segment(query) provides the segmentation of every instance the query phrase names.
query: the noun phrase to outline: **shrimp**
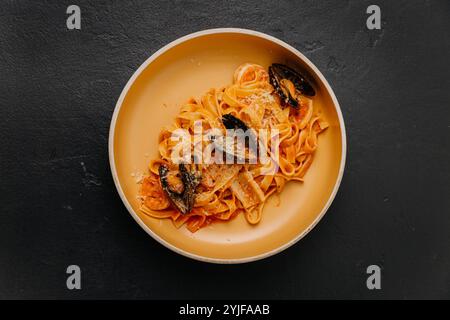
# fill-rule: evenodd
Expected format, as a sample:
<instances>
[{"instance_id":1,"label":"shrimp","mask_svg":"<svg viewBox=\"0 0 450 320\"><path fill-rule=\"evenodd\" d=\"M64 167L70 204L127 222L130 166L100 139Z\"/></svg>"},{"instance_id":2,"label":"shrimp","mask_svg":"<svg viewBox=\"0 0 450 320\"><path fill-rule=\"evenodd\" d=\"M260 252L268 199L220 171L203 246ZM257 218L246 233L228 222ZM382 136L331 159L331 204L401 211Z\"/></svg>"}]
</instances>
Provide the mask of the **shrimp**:
<instances>
[{"instance_id":1,"label":"shrimp","mask_svg":"<svg viewBox=\"0 0 450 320\"><path fill-rule=\"evenodd\" d=\"M159 181L158 176L153 173L143 179L141 187L140 194L143 198L143 204L147 207L152 210L162 210L167 209L170 205L169 199L168 199L161 186Z\"/></svg>"}]
</instances>

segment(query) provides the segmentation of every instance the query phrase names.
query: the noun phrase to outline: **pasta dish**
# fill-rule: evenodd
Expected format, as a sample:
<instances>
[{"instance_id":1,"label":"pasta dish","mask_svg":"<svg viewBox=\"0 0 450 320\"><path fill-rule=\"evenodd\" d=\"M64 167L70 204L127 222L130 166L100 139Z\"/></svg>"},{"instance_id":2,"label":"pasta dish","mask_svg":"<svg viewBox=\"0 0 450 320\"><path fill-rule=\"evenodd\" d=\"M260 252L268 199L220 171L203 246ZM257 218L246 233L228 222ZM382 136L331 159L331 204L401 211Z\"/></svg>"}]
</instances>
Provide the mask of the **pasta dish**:
<instances>
[{"instance_id":1,"label":"pasta dish","mask_svg":"<svg viewBox=\"0 0 450 320\"><path fill-rule=\"evenodd\" d=\"M274 63L267 70L258 64L246 63L235 69L232 85L211 89L199 99L192 98L182 105L172 124L162 129L159 135L159 157L150 161L148 172L142 179L138 197L141 211L154 218L170 218L178 229L185 224L189 231L194 232L216 221L228 221L242 213L250 224L260 223L264 207L269 197L280 193L288 181L303 182L305 174L312 163L314 152L318 146L318 136L329 126L319 111L314 108L315 89L303 74L285 65Z\"/></svg>"}]
</instances>

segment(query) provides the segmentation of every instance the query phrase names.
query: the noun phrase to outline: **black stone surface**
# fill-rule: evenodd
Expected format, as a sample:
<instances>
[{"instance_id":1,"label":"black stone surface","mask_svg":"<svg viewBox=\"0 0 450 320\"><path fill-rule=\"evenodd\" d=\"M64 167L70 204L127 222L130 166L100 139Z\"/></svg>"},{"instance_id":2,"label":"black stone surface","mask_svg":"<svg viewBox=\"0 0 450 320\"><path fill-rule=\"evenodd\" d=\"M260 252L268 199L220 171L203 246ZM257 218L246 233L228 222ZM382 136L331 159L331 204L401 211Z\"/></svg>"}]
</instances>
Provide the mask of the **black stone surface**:
<instances>
[{"instance_id":1,"label":"black stone surface","mask_svg":"<svg viewBox=\"0 0 450 320\"><path fill-rule=\"evenodd\" d=\"M2 1L0 15L0 298L272 298L276 299L319 298L450 298L450 176L449 172L450 94L450 1L375 1L382 11L382 31L369 31L366 27L366 9L373 1L84 1L21 1ZM306 54L322 71L333 87L342 107L348 134L348 160L341 188L328 214L306 238L286 251L266 260L244 265L212 265L189 260L168 250L149 237L131 218L117 195L109 170L107 147L109 125L115 103L123 87L136 68L157 49L182 35L212 27L241 27L261 31L283 39ZM66 27L66 7L71 4L80 5L82 14L82 30L69 32ZM366 266L377 263L382 269L382 290L369 291L366 287ZM66 290L66 266L76 264L82 268L82 290Z\"/></svg>"}]
</instances>

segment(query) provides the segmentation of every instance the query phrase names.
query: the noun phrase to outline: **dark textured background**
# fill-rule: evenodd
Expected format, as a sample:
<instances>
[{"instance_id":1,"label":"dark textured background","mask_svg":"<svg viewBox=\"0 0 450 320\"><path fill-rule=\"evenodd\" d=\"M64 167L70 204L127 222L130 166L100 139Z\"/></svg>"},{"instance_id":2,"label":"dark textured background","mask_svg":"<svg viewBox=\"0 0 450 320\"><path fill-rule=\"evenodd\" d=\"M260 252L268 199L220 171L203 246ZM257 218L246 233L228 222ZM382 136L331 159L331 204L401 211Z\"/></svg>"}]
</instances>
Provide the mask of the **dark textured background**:
<instances>
[{"instance_id":1,"label":"dark textured background","mask_svg":"<svg viewBox=\"0 0 450 320\"><path fill-rule=\"evenodd\" d=\"M450 176L449 172L450 94L450 1L445 1L248 1L78 1L1 1L0 13L0 298L391 298L450 298ZM240 27L258 30L280 38L299 49L315 63L333 86L342 108L348 132L348 160L341 188L328 214L306 238L286 251L263 261L242 265L212 265L189 260L168 250L149 237L132 219L118 197L109 170L107 146L109 124L115 103L123 87L136 68L157 49L182 35L212 27ZM382 266L382 291L367 291L365 269L370 263ZM382 8L382 31L368 31L365 26L367 6L373 2ZM82 291L67 291L65 269L70 264L79 264L82 270ZM74 2L82 10L82 31L66 30L66 7Z\"/></svg>"}]
</instances>

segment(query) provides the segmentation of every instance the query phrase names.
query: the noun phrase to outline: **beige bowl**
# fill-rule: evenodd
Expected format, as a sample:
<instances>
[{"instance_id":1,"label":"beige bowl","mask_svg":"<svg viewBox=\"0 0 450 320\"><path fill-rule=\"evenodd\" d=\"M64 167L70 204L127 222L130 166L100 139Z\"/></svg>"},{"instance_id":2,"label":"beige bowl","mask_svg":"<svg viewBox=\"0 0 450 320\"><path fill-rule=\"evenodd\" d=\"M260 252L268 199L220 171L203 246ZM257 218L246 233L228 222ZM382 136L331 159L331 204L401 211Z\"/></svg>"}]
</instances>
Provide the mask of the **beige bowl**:
<instances>
[{"instance_id":1,"label":"beige bowl","mask_svg":"<svg viewBox=\"0 0 450 320\"><path fill-rule=\"evenodd\" d=\"M216 263L240 263L253 261L273 255L287 248L305 236L321 219L331 204L338 190L344 170L346 151L346 139L344 123L338 102L330 86L321 73L304 55L283 41L262 33L243 29L226 28L206 30L185 36L164 46L145 61L132 76L121 93L115 108L111 123L109 138L109 155L111 170L119 195L133 218L148 234L168 248L178 253L197 260ZM265 207L261 222L255 226L249 225L242 214L228 223L215 223L192 234L183 227L177 230L169 219L161 220L150 217L139 211L139 203L136 197L139 188L134 175L146 172L149 160L158 156L158 133L163 126L171 124L182 103L192 96L199 97L211 88L231 84L234 70L244 62L256 63L266 67L275 62L287 64L302 69L312 77L316 90L315 105L319 107L330 126L319 138L319 144L313 163L305 177L305 183L288 182L279 199L273 196Z\"/></svg>"}]
</instances>

